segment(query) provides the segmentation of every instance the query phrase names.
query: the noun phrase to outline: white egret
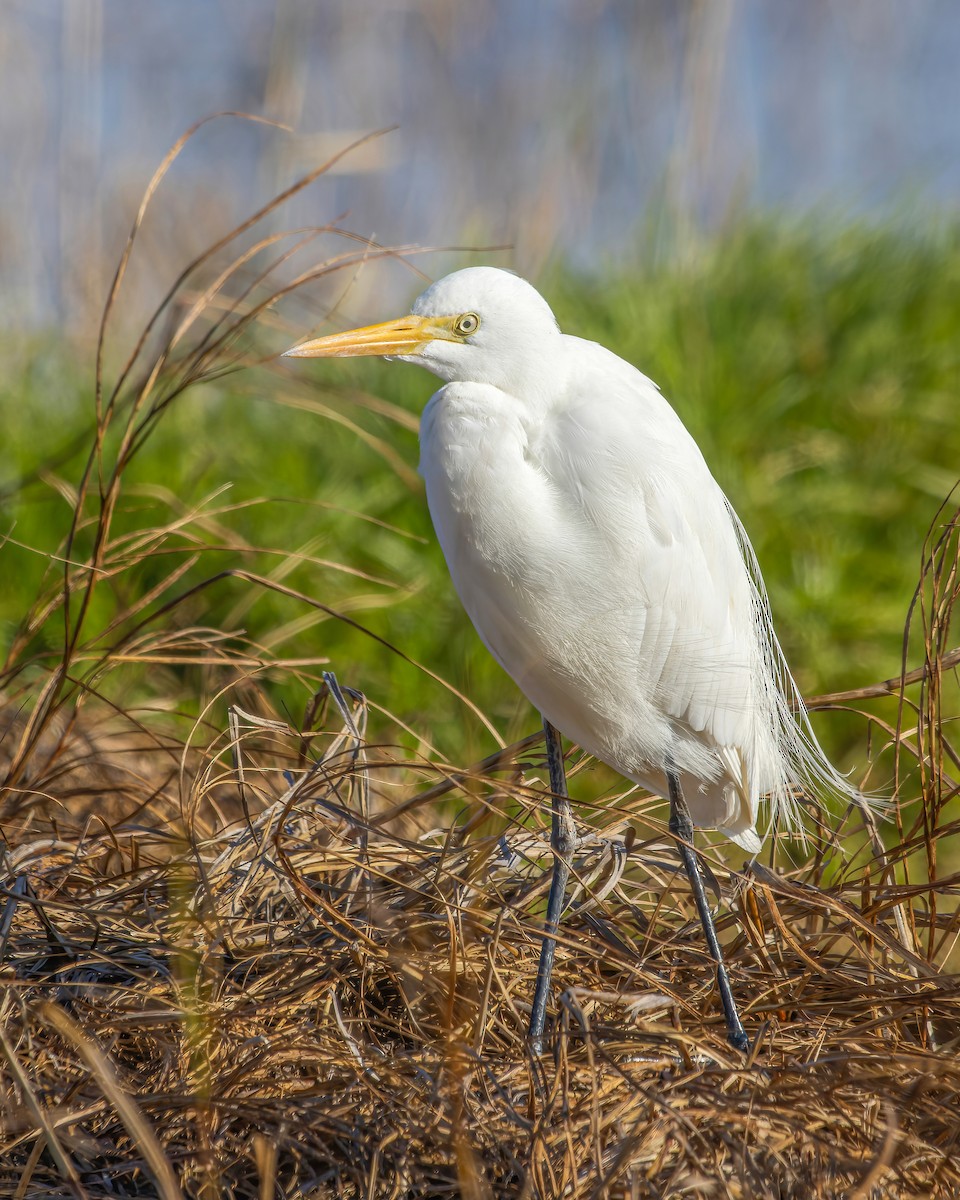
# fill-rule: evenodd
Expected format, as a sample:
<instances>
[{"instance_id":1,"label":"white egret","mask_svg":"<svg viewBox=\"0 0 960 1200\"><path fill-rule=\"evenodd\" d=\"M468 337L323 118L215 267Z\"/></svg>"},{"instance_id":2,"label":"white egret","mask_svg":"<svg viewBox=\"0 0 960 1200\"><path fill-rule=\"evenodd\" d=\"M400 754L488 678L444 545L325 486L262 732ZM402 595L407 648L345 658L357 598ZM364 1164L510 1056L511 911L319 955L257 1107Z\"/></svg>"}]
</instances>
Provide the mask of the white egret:
<instances>
[{"instance_id":1,"label":"white egret","mask_svg":"<svg viewBox=\"0 0 960 1200\"><path fill-rule=\"evenodd\" d=\"M771 817L790 827L799 821L795 791L825 786L849 795L854 792L827 761L814 736L774 632L765 593L748 538L692 438L653 382L606 348L562 333L548 304L529 283L507 271L481 266L455 272L426 289L404 318L302 343L286 353L298 357L381 355L422 365L446 382L426 406L421 425L421 462L430 513L457 592L485 645L544 717L552 793L554 869L530 1031L534 1049L541 1047L549 978L574 841L557 730L628 778L670 800L670 822L713 957L730 1041L741 1050L749 1045L733 999L692 842L694 826L720 830L750 854L759 851L758 806L766 796Z\"/></svg>"}]
</instances>

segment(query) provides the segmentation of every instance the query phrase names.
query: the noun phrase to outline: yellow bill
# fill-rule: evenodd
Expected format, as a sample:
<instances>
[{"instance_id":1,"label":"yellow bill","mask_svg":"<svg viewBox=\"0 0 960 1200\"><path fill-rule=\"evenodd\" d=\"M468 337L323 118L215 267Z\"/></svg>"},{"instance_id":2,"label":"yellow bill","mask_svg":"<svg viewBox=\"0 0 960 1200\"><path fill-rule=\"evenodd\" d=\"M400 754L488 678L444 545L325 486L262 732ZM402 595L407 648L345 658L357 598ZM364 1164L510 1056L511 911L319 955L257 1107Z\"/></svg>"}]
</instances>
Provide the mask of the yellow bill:
<instances>
[{"instance_id":1,"label":"yellow bill","mask_svg":"<svg viewBox=\"0 0 960 1200\"><path fill-rule=\"evenodd\" d=\"M449 341L461 341L453 328L456 317L429 317L410 315L401 318L307 341L284 352L284 357L349 357L367 355L415 355L425 344L438 339Z\"/></svg>"}]
</instances>

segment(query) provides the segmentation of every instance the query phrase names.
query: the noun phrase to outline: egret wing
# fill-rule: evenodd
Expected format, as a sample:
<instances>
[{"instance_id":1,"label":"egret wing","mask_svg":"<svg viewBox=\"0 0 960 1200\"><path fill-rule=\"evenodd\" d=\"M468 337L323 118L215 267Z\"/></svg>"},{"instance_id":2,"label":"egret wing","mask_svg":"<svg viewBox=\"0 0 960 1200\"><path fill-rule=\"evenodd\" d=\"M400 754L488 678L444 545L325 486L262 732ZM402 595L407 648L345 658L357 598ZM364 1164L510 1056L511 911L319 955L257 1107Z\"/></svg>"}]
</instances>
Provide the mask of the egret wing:
<instances>
[{"instance_id":1,"label":"egret wing","mask_svg":"<svg viewBox=\"0 0 960 1200\"><path fill-rule=\"evenodd\" d=\"M614 356L589 343L579 343L577 361L585 364L580 379L573 380L566 403L545 428L539 452L543 468L553 482L558 500L570 508L570 520L583 526L593 543L593 568L601 577L593 610L581 611L584 628L613 625L620 633L619 657L627 679L697 741L739 748L758 711L754 679L758 646L753 590L726 501L692 438L654 384Z\"/></svg>"}]
</instances>

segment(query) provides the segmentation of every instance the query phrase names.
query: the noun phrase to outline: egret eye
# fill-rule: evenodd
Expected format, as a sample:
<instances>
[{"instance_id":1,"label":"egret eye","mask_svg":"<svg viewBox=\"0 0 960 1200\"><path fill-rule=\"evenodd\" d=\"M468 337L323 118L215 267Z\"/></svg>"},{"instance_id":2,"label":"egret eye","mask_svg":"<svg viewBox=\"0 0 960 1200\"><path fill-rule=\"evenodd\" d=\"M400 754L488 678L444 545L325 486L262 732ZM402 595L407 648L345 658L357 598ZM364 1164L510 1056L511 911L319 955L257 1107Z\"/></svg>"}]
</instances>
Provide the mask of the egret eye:
<instances>
[{"instance_id":1,"label":"egret eye","mask_svg":"<svg viewBox=\"0 0 960 1200\"><path fill-rule=\"evenodd\" d=\"M454 330L458 335L466 337L476 332L479 328L481 323L479 315L470 311L458 317L454 325Z\"/></svg>"}]
</instances>

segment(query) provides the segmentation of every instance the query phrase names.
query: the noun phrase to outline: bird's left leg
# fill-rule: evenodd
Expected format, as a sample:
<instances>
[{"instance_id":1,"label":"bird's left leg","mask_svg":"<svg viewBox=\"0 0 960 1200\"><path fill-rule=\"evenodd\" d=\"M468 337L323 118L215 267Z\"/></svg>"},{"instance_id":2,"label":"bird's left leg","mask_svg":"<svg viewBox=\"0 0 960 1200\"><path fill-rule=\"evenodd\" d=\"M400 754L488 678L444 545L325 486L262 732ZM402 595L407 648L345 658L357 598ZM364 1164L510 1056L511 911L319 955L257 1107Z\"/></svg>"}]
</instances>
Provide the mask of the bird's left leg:
<instances>
[{"instance_id":1,"label":"bird's left leg","mask_svg":"<svg viewBox=\"0 0 960 1200\"><path fill-rule=\"evenodd\" d=\"M530 1019L529 1034L532 1052L537 1055L542 1053L546 1006L556 947L556 940L565 899L575 845L576 833L567 792L561 737L558 731L545 718L544 727L552 806L551 843L553 854L552 878L547 907L545 928Z\"/></svg>"},{"instance_id":2,"label":"bird's left leg","mask_svg":"<svg viewBox=\"0 0 960 1200\"><path fill-rule=\"evenodd\" d=\"M694 897L710 953L716 964L718 986L726 1020L729 1043L745 1052L751 1044L740 1020L713 921L698 860L693 847L693 824L676 773L668 768L667 772L670 806L669 830L675 839Z\"/></svg>"}]
</instances>

